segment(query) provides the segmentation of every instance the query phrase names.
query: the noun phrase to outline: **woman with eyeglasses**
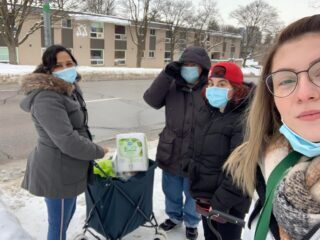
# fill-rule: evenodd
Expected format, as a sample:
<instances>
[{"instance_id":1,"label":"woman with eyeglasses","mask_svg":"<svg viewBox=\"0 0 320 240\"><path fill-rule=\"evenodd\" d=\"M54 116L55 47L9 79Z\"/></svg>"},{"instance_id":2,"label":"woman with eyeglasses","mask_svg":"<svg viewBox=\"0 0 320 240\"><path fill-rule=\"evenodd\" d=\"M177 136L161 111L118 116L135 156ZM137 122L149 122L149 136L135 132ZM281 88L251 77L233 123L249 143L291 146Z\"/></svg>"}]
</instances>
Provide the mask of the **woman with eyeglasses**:
<instances>
[{"instance_id":1,"label":"woman with eyeglasses","mask_svg":"<svg viewBox=\"0 0 320 240\"><path fill-rule=\"evenodd\" d=\"M243 220L249 208L251 200L247 195L242 194L241 190L234 185L231 178L223 172L222 167L229 155L236 147L242 143L243 135L243 131L242 116L248 104L252 87L243 82L243 74L241 70L235 63L229 62L219 62L212 66L209 73L208 85L203 90L204 95L207 105L200 110L195 127L193 138L193 143L190 148L190 160L186 165L184 170L188 172L190 184L190 190L192 197L196 199L197 207L198 212L202 214L202 221L206 240L213 240L218 239L209 227L206 216L211 209L232 215ZM241 238L242 227L225 221L220 218L215 218L211 223L218 233L221 235L222 239L237 240ZM201 113L201 111L208 114Z\"/></svg>"},{"instance_id":2,"label":"woman with eyeglasses","mask_svg":"<svg viewBox=\"0 0 320 240\"><path fill-rule=\"evenodd\" d=\"M250 195L257 191L259 198L251 215L249 224L255 225L253 239L257 240L274 239L289 240L320 239L320 118L320 14L300 19L284 29L267 57L263 70L262 79L259 83L248 116L245 142L232 153L225 166L226 170L232 175L235 182L244 192Z\"/></svg>"},{"instance_id":3,"label":"woman with eyeglasses","mask_svg":"<svg viewBox=\"0 0 320 240\"><path fill-rule=\"evenodd\" d=\"M21 89L26 95L19 105L23 110L30 113L38 134L37 145L29 156L25 175L21 186L34 195L44 197L47 208L49 228L47 238L49 240L65 240L68 226L75 211L77 196L85 191L87 183L88 174L91 169L90 160L101 158L108 152L108 148L99 146L92 142L92 137L88 127L88 116L85 102L78 84L80 77L76 71L77 61L68 49L59 45L53 45L47 48L42 57L42 62L33 73L25 76L22 83Z\"/></svg>"}]
</instances>

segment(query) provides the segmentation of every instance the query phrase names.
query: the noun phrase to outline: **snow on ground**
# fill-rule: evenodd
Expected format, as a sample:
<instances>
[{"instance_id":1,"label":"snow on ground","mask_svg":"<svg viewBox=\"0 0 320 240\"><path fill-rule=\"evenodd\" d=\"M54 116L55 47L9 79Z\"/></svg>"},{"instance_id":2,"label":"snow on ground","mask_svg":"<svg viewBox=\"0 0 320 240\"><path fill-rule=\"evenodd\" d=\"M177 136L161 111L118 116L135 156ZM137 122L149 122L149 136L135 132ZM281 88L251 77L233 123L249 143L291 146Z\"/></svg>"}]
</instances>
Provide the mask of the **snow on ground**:
<instances>
[{"instance_id":1,"label":"snow on ground","mask_svg":"<svg viewBox=\"0 0 320 240\"><path fill-rule=\"evenodd\" d=\"M46 239L47 224L46 207L43 198L33 196L24 190L20 188L21 180L24 172L26 161L19 161L1 167L0 174L0 187L1 191L0 196L13 214L17 216L25 230L32 235L34 239L39 240ZM155 171L155 175L153 201L154 213L159 223L163 221L166 217L164 209L164 196L161 187L161 170L157 168ZM83 193L78 198L77 210L70 224L68 234L68 239L73 240L77 234L82 233L82 229L85 219L85 201ZM95 67L79 67L79 72L84 71L91 72L98 71L127 72L138 73L145 72L160 71L160 69L135 68ZM36 66L21 65L0 64L0 74L24 74L32 72ZM148 240L152 240L155 232L151 229L140 227L125 238L127 240L134 240L138 239ZM185 228L182 226L168 234L168 239L177 240L185 239ZM149 157L154 160L156 149L157 141L149 142ZM259 75L260 74L254 66L248 68L244 68L245 74ZM249 231L245 229L243 236L243 240L250 240ZM7 240L2 237L7 229L2 229L0 223L0 240ZM199 227L199 240L204 240L203 233L201 224ZM1 218L2 224L5 219Z\"/></svg>"},{"instance_id":2,"label":"snow on ground","mask_svg":"<svg viewBox=\"0 0 320 240\"><path fill-rule=\"evenodd\" d=\"M133 74L142 73L142 72L147 74L150 73L160 73L161 69L159 68L139 68L117 67L97 67L81 66L77 67L77 68L80 73L90 73L95 72L99 73L103 72L110 73L116 73L120 74L125 73L129 73ZM21 75L30 73L34 71L36 67L35 65L16 65L6 64L0 63L0 75L15 74Z\"/></svg>"},{"instance_id":3,"label":"snow on ground","mask_svg":"<svg viewBox=\"0 0 320 240\"><path fill-rule=\"evenodd\" d=\"M122 73L135 74L143 72L144 73L160 73L161 69L157 68L138 68L116 67L95 67L83 66L79 66L77 70L81 73L90 73L95 72L100 73L104 72L113 73L117 73L121 74ZM35 70L36 66L32 65L18 65L4 64L0 63L0 75L16 74L21 75L25 74L30 73ZM257 65L248 65L248 67L242 68L244 75L248 75L259 76L262 68Z\"/></svg>"},{"instance_id":4,"label":"snow on ground","mask_svg":"<svg viewBox=\"0 0 320 240\"><path fill-rule=\"evenodd\" d=\"M46 239L47 225L47 220L46 207L43 198L33 196L26 191L20 188L20 185L26 163L22 161L11 165L6 165L6 168L0 171L0 188L2 192L0 196L9 208L17 217L20 221L22 226L34 239L39 240ZM74 216L70 224L68 232L68 240L74 240L76 236L82 233L82 228L84 224L86 216L85 199L83 194L78 197L77 204L77 208ZM153 209L158 223L161 223L166 217L164 209L164 196L161 187L161 171L158 167L155 171L153 202ZM124 240L152 240L154 236L154 229L149 229L144 227L140 227L125 237ZM176 240L185 240L185 229L183 225L167 234L167 239ZM149 157L154 160L156 149L157 141L148 142ZM199 240L204 240L201 222L199 228ZM248 230L245 230L243 236L243 240L250 240ZM1 228L0 235L0 240L10 240L2 238L6 230ZM94 238L88 233L85 235L88 236L90 240Z\"/></svg>"}]
</instances>

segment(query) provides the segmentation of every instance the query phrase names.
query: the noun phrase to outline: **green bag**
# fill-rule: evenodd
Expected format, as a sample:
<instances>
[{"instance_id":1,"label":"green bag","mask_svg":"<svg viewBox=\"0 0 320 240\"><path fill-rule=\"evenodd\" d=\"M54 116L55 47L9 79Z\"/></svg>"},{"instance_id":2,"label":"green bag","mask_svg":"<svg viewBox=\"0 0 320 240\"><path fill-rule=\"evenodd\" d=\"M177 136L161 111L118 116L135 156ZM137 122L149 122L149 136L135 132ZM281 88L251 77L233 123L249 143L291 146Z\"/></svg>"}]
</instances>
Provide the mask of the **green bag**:
<instances>
[{"instance_id":1,"label":"green bag","mask_svg":"<svg viewBox=\"0 0 320 240\"><path fill-rule=\"evenodd\" d=\"M100 176L101 177L106 177L105 174L108 176L113 177L117 176L116 175L113 168L112 163L113 162L109 159L103 159L96 162L103 171L103 172L98 168L95 166L94 165L93 172L93 173Z\"/></svg>"}]
</instances>

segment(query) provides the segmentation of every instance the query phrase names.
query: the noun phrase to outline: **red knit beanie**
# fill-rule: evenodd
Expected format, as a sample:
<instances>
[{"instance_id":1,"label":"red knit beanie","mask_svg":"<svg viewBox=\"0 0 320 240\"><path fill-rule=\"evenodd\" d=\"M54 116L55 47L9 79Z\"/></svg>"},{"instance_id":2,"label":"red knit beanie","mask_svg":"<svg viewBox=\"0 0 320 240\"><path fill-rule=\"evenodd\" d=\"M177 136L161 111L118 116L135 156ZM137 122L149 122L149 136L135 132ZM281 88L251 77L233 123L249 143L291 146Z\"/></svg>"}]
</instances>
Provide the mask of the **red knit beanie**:
<instances>
[{"instance_id":1,"label":"red knit beanie","mask_svg":"<svg viewBox=\"0 0 320 240\"><path fill-rule=\"evenodd\" d=\"M219 62L211 66L209 73L209 78L218 77L224 78L231 82L239 84L242 84L243 82L243 74L240 68L237 64L230 62Z\"/></svg>"}]
</instances>

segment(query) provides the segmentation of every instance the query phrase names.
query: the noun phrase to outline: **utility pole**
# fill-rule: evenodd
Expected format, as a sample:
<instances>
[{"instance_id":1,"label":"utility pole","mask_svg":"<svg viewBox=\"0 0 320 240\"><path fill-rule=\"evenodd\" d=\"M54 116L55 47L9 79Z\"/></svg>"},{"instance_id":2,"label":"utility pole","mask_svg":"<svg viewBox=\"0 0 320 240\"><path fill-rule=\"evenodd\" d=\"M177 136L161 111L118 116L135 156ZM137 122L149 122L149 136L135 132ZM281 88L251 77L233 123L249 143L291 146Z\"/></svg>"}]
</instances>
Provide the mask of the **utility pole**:
<instances>
[{"instance_id":1,"label":"utility pole","mask_svg":"<svg viewBox=\"0 0 320 240\"><path fill-rule=\"evenodd\" d=\"M51 26L50 13L50 9L49 0L44 0L43 5L43 9L44 27L44 33L45 47L47 48L52 45L52 39Z\"/></svg>"}]
</instances>

